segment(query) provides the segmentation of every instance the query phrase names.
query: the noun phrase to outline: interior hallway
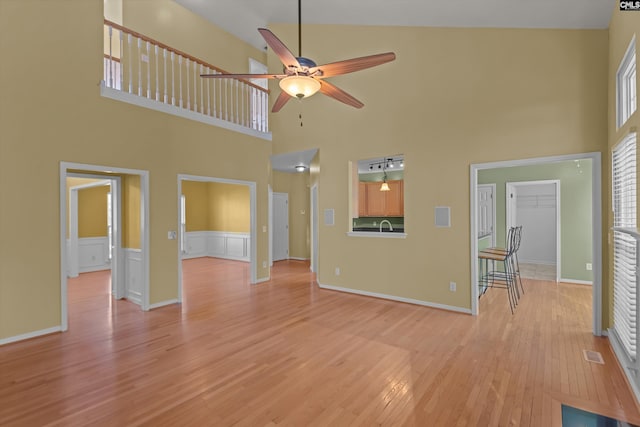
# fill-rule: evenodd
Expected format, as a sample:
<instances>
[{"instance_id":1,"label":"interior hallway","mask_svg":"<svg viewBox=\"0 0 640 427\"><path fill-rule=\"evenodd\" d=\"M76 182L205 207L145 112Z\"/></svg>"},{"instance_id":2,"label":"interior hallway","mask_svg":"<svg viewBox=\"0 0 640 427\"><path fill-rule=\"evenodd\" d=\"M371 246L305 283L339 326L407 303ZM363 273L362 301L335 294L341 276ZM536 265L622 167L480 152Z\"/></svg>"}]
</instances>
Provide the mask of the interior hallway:
<instances>
[{"instance_id":1,"label":"interior hallway","mask_svg":"<svg viewBox=\"0 0 640 427\"><path fill-rule=\"evenodd\" d=\"M640 415L605 339L591 336L590 287L525 280L526 294L511 316L504 289L491 289L480 300L481 314L477 317L424 307L318 289L307 262L285 261L275 264L270 283L248 285L248 263L208 258L184 260L184 303L145 312L127 301L112 301L108 294L108 282L104 273L89 273L69 282L70 331L0 347L0 419L3 425L371 425L550 426L558 422L560 402L640 423ZM602 352L604 366L584 361L582 349Z\"/></svg>"}]
</instances>

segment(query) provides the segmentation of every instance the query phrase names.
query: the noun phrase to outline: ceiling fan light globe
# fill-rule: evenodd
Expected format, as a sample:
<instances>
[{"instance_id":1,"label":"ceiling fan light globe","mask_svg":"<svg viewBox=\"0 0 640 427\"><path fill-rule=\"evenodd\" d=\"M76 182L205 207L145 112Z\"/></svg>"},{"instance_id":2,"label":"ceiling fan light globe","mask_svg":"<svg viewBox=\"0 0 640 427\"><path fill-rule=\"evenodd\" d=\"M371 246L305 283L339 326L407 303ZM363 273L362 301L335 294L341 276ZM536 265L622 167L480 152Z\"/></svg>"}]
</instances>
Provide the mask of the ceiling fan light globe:
<instances>
[{"instance_id":1,"label":"ceiling fan light globe","mask_svg":"<svg viewBox=\"0 0 640 427\"><path fill-rule=\"evenodd\" d=\"M311 96L317 92L320 88L320 82L319 82L311 77L295 75L286 77L279 82L281 89L291 96L301 99Z\"/></svg>"}]
</instances>

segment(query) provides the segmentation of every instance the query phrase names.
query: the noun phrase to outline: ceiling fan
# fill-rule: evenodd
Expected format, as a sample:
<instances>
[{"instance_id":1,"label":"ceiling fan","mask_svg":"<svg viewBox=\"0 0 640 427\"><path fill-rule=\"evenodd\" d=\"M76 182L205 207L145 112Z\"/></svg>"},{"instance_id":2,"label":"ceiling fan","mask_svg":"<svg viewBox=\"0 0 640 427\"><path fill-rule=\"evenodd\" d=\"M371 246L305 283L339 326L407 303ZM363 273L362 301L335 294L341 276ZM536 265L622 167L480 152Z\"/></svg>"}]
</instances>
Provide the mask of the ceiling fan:
<instances>
[{"instance_id":1,"label":"ceiling fan","mask_svg":"<svg viewBox=\"0 0 640 427\"><path fill-rule=\"evenodd\" d=\"M267 44L275 53L283 64L283 74L200 74L204 78L229 78L244 79L257 78L276 79L280 80L279 85L283 90L273 105L272 112L278 112L293 97L301 99L311 96L318 91L345 104L361 109L365 105L356 98L334 85L323 79L369 68L395 60L395 53L390 52L339 61L318 66L313 60L303 57L301 51L301 0L298 0L298 35L299 53L298 57L294 56L284 43L273 34L270 30L263 28L258 29Z\"/></svg>"}]
</instances>

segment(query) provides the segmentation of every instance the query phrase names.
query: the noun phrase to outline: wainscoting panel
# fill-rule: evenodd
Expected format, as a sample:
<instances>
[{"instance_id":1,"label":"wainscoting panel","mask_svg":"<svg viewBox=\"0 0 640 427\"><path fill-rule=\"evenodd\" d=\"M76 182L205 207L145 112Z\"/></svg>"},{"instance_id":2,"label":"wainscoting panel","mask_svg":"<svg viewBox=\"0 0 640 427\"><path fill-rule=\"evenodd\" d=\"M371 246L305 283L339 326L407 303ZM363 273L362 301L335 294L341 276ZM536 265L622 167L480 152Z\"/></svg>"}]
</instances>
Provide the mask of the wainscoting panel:
<instances>
[{"instance_id":1,"label":"wainscoting panel","mask_svg":"<svg viewBox=\"0 0 640 427\"><path fill-rule=\"evenodd\" d=\"M106 237L82 238L78 238L78 272L83 273L110 269L108 238Z\"/></svg>"},{"instance_id":2,"label":"wainscoting panel","mask_svg":"<svg viewBox=\"0 0 640 427\"><path fill-rule=\"evenodd\" d=\"M139 305L142 305L143 268L142 267L142 253L140 249L124 249L125 259L125 275L126 281L125 286L127 299Z\"/></svg>"},{"instance_id":3,"label":"wainscoting panel","mask_svg":"<svg viewBox=\"0 0 640 427\"><path fill-rule=\"evenodd\" d=\"M206 256L250 262L250 233L244 233L225 232L211 231L198 231L196 232L187 232L185 236L185 247L186 251L183 255L183 259L202 257Z\"/></svg>"},{"instance_id":4,"label":"wainscoting panel","mask_svg":"<svg viewBox=\"0 0 640 427\"><path fill-rule=\"evenodd\" d=\"M208 232L204 231L199 231L197 232L187 232L185 235L185 252L183 255L183 259L202 257L207 256L208 252Z\"/></svg>"}]
</instances>

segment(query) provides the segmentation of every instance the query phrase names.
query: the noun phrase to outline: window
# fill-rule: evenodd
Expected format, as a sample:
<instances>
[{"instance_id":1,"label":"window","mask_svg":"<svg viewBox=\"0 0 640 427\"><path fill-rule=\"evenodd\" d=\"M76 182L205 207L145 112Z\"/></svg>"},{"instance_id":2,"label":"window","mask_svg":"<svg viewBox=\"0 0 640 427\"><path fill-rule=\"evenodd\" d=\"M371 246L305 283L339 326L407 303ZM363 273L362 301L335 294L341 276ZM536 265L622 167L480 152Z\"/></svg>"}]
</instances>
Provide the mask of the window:
<instances>
[{"instance_id":1,"label":"window","mask_svg":"<svg viewBox=\"0 0 640 427\"><path fill-rule=\"evenodd\" d=\"M616 77L617 114L617 126L620 127L625 124L629 117L636 111L637 101L636 65L635 36L631 42L618 69Z\"/></svg>"},{"instance_id":2,"label":"window","mask_svg":"<svg viewBox=\"0 0 640 427\"><path fill-rule=\"evenodd\" d=\"M638 318L637 293L638 286L637 263L638 234L636 230L636 215L637 211L636 196L636 136L634 132L624 139L613 151L613 162L612 166L614 225L613 239L614 253L614 321L613 330L616 338L630 361L637 361L637 322Z\"/></svg>"}]
</instances>

